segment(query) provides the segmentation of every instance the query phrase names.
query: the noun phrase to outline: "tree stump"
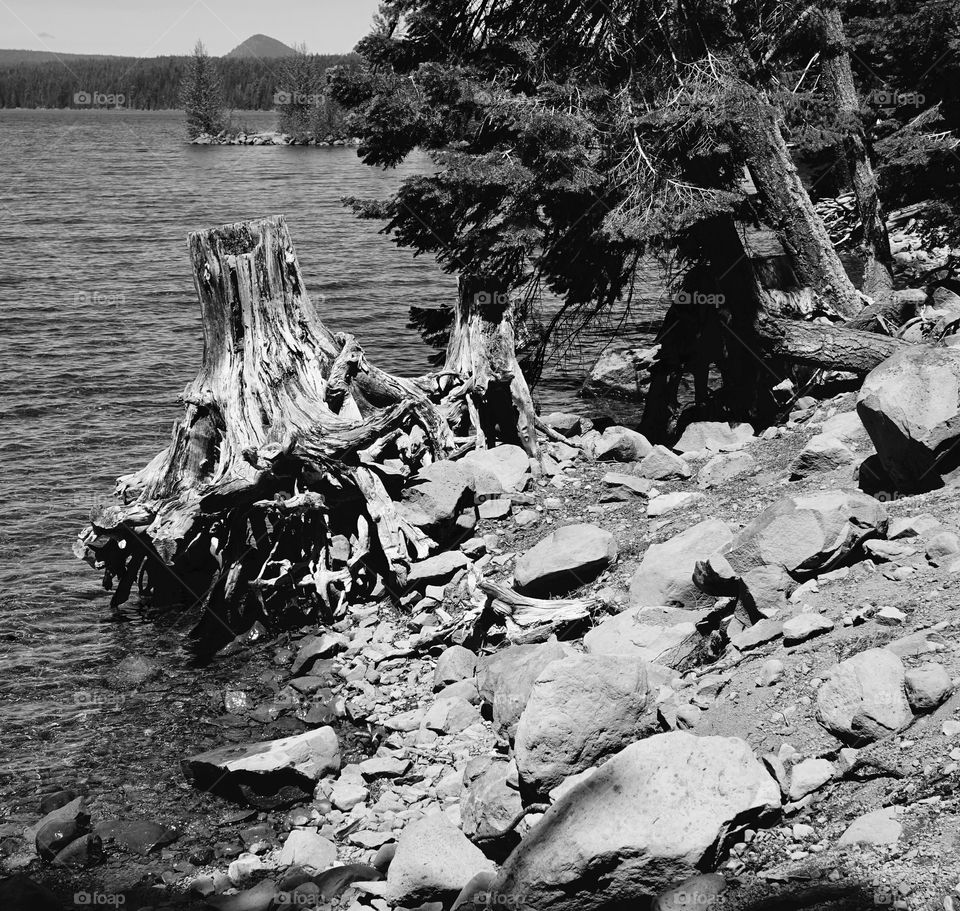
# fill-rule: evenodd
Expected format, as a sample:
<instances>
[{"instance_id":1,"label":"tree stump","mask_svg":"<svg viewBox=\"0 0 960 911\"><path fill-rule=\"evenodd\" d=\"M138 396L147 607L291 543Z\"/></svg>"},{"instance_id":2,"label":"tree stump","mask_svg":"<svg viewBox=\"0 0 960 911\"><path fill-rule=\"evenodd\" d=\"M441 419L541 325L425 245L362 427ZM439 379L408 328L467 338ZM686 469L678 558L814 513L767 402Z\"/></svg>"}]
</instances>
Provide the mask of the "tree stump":
<instances>
[{"instance_id":1,"label":"tree stump","mask_svg":"<svg viewBox=\"0 0 960 911\"><path fill-rule=\"evenodd\" d=\"M284 219L280 216L191 234L189 246L203 319L204 349L201 371L183 394L184 417L174 426L170 445L141 470L118 480L119 505L98 509L77 542L76 552L105 573L105 585L117 580L112 602L115 608L128 598L134 584L156 603L197 606L233 636L245 630L257 619L338 616L349 598L363 597L382 580L402 587L410 561L427 555L434 543L399 514L390 490L425 463L445 456L455 447L454 437L440 409L415 382L396 378L369 364L355 338L331 333L313 310Z\"/></svg>"}]
</instances>

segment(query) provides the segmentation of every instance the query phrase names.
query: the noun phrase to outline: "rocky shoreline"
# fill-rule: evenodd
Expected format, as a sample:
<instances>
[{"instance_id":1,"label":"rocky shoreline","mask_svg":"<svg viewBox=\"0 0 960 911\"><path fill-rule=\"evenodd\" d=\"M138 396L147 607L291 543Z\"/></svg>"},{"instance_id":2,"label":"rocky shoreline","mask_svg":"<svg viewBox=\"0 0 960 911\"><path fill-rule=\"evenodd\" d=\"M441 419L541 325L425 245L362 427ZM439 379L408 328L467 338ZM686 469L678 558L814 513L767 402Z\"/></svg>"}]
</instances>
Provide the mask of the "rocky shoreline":
<instances>
[{"instance_id":1,"label":"rocky shoreline","mask_svg":"<svg viewBox=\"0 0 960 911\"><path fill-rule=\"evenodd\" d=\"M327 147L356 147L359 143L358 139L347 137L337 137L329 136L323 139L318 139L311 137L297 137L277 131L262 131L253 133L228 133L224 132L214 135L205 133L193 139L190 144L199 145L291 145Z\"/></svg>"},{"instance_id":2,"label":"rocky shoreline","mask_svg":"<svg viewBox=\"0 0 960 911\"><path fill-rule=\"evenodd\" d=\"M756 437L747 425L693 424L671 450L619 426L600 432L579 415L546 415L551 435L539 474L518 447L502 446L426 473L411 505L462 529L460 546L414 565L409 589L396 609L383 602L357 605L336 625L273 635L257 627L222 651L190 691L170 695L170 738L188 728L189 743L159 778L105 793L89 783L45 795L33 811L7 815L2 824L2 907L38 909L104 904L135 908L269 909L290 906L366 909L595 908L657 900L657 908L874 907L953 909L960 896L959 804L955 790L960 759L958 494L953 486L913 496L861 493L873 446L849 394L828 401L798 400L787 424ZM130 656L116 671L116 687L148 694L164 673L148 656ZM528 602L500 603L482 585L518 590ZM144 759L135 748L129 777Z\"/></svg>"}]
</instances>

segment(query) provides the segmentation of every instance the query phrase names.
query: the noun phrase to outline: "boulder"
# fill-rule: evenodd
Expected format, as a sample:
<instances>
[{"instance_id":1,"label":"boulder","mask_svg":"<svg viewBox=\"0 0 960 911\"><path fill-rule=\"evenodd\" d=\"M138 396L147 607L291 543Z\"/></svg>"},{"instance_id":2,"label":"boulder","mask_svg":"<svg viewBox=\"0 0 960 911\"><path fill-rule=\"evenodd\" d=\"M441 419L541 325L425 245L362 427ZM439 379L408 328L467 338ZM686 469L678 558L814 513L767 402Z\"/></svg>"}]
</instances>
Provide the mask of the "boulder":
<instances>
[{"instance_id":1,"label":"boulder","mask_svg":"<svg viewBox=\"0 0 960 911\"><path fill-rule=\"evenodd\" d=\"M855 410L836 414L825 421L821 428L821 434L839 441L852 449L856 449L866 445L869 441L869 436L858 414Z\"/></svg>"},{"instance_id":2,"label":"boulder","mask_svg":"<svg viewBox=\"0 0 960 911\"><path fill-rule=\"evenodd\" d=\"M935 488L956 481L959 466L956 444L960 438L960 349L916 345L898 352L875 368L865 379L858 396L857 407L858 413L876 449L880 462L899 492L917 492Z\"/></svg>"},{"instance_id":3,"label":"boulder","mask_svg":"<svg viewBox=\"0 0 960 911\"><path fill-rule=\"evenodd\" d=\"M347 638L339 633L325 632L318 635L307 636L301 643L296 656L290 668L290 673L293 678L309 671L315 662L332 656L347 646Z\"/></svg>"},{"instance_id":4,"label":"boulder","mask_svg":"<svg viewBox=\"0 0 960 911\"><path fill-rule=\"evenodd\" d=\"M742 423L733 426L722 422L696 422L687 426L682 435L673 448L681 453L696 452L707 450L715 452L731 452L742 449L755 438L752 427L748 424Z\"/></svg>"},{"instance_id":5,"label":"boulder","mask_svg":"<svg viewBox=\"0 0 960 911\"><path fill-rule=\"evenodd\" d=\"M100 837L104 844L111 844L125 851L141 855L146 855L161 847L171 844L177 839L179 834L177 830L149 820L115 820L103 821L93 828L93 832Z\"/></svg>"},{"instance_id":6,"label":"boulder","mask_svg":"<svg viewBox=\"0 0 960 911\"><path fill-rule=\"evenodd\" d=\"M470 840L487 848L504 845L504 841L510 846L518 840L514 823L523 808L519 790L519 779L517 769L513 759L497 759L490 757L477 757L469 762L464 772L460 805L462 830Z\"/></svg>"},{"instance_id":7,"label":"boulder","mask_svg":"<svg viewBox=\"0 0 960 911\"><path fill-rule=\"evenodd\" d=\"M312 796L317 780L340 769L340 754L337 736L332 727L322 727L293 736L270 741L227 745L181 760L181 766L186 779L195 787L264 809L288 805Z\"/></svg>"},{"instance_id":8,"label":"boulder","mask_svg":"<svg viewBox=\"0 0 960 911\"><path fill-rule=\"evenodd\" d=\"M451 534L457 517L462 509L473 504L476 472L461 461L440 460L424 467L413 477L403 492L403 498L398 508L402 515L414 525L421 528L437 540L443 540ZM497 480L491 476L486 487L502 488Z\"/></svg>"},{"instance_id":9,"label":"boulder","mask_svg":"<svg viewBox=\"0 0 960 911\"><path fill-rule=\"evenodd\" d=\"M694 875L677 886L661 894L654 903L652 911L706 911L715 904L726 887L726 881L723 875L718 873L707 873Z\"/></svg>"},{"instance_id":10,"label":"boulder","mask_svg":"<svg viewBox=\"0 0 960 911\"><path fill-rule=\"evenodd\" d=\"M721 737L697 737L685 732L672 732L651 737L626 747L557 801L511 854L490 888L495 907L519 907L529 911L591 911L616 907L645 907L653 898L715 861L720 850L747 829L780 810L779 788L742 739Z\"/></svg>"},{"instance_id":11,"label":"boulder","mask_svg":"<svg viewBox=\"0 0 960 911\"><path fill-rule=\"evenodd\" d=\"M473 485L475 491L481 492L480 480L486 476L493 476L499 483L501 490L508 493L522 490L528 480L530 469L530 461L526 452L519 446L511 444L501 444L485 450L473 450L457 462L472 471L474 476Z\"/></svg>"},{"instance_id":12,"label":"boulder","mask_svg":"<svg viewBox=\"0 0 960 911\"><path fill-rule=\"evenodd\" d=\"M932 662L927 662L916 668L911 668L905 672L905 686L907 698L913 711L919 713L930 711L936 708L950 696L953 690L953 684L949 674L943 665Z\"/></svg>"},{"instance_id":13,"label":"boulder","mask_svg":"<svg viewBox=\"0 0 960 911\"><path fill-rule=\"evenodd\" d=\"M641 460L651 452L652 447L648 440L641 434L628 428L616 425L607 428L596 443L594 452L597 460L609 460L621 462L633 462Z\"/></svg>"},{"instance_id":14,"label":"boulder","mask_svg":"<svg viewBox=\"0 0 960 911\"><path fill-rule=\"evenodd\" d=\"M392 903L412 907L431 901L452 902L467 883L477 874L494 872L494 864L444 815L440 813L424 817L406 826L400 837L384 883L366 884L366 889L385 898Z\"/></svg>"},{"instance_id":15,"label":"boulder","mask_svg":"<svg viewBox=\"0 0 960 911\"><path fill-rule=\"evenodd\" d=\"M646 551L639 567L633 575L630 586L630 603L635 607L668 605L691 608L713 603L713 599L699 590L693 580L693 573L698 561L704 560L731 542L733 534L729 526L721 520L713 519L701 522L660 544L651 545Z\"/></svg>"},{"instance_id":16,"label":"boulder","mask_svg":"<svg viewBox=\"0 0 960 911\"><path fill-rule=\"evenodd\" d=\"M424 720L424 725L427 729L436 731L443 734L455 734L462 731L481 720L480 712L477 707L463 697L453 696L452 697L438 698L427 711Z\"/></svg>"},{"instance_id":17,"label":"boulder","mask_svg":"<svg viewBox=\"0 0 960 911\"><path fill-rule=\"evenodd\" d=\"M825 434L820 434L811 438L790 465L790 476L792 480L803 479L813 474L825 472L851 465L855 460L854 453L842 442Z\"/></svg>"},{"instance_id":18,"label":"boulder","mask_svg":"<svg viewBox=\"0 0 960 911\"><path fill-rule=\"evenodd\" d=\"M817 717L822 724L842 741L857 745L870 743L907 727L913 718L905 692L905 675L902 662L898 656L886 649L872 648L848 658L831 668L817 695Z\"/></svg>"},{"instance_id":19,"label":"boulder","mask_svg":"<svg viewBox=\"0 0 960 911\"><path fill-rule=\"evenodd\" d=\"M831 631L834 627L834 622L828 618L816 613L808 611L795 615L784 622L782 626L783 639L786 644L799 644L818 635Z\"/></svg>"},{"instance_id":20,"label":"boulder","mask_svg":"<svg viewBox=\"0 0 960 911\"><path fill-rule=\"evenodd\" d=\"M838 841L838 845L854 845L861 844L884 845L895 844L901 837L903 828L899 820L903 811L901 806L889 806L862 815L853 821L844 832Z\"/></svg>"},{"instance_id":21,"label":"boulder","mask_svg":"<svg viewBox=\"0 0 960 911\"><path fill-rule=\"evenodd\" d=\"M537 677L517 727L514 754L522 785L532 794L544 795L568 777L593 765L601 758L618 751L651 730L655 716L648 709L648 682L644 661L634 656L587 654L563 658L548 665Z\"/></svg>"},{"instance_id":22,"label":"boulder","mask_svg":"<svg viewBox=\"0 0 960 911\"><path fill-rule=\"evenodd\" d=\"M494 728L512 738L535 681L543 669L552 662L568 654L568 649L554 639L545 643L509 646L488 656L481 657L478 663L478 687L481 699L492 707Z\"/></svg>"},{"instance_id":23,"label":"boulder","mask_svg":"<svg viewBox=\"0 0 960 911\"><path fill-rule=\"evenodd\" d=\"M53 891L21 874L17 874L0 880L0 906L7 911L62 911L63 905Z\"/></svg>"},{"instance_id":24,"label":"boulder","mask_svg":"<svg viewBox=\"0 0 960 911\"><path fill-rule=\"evenodd\" d=\"M642 477L654 480L677 480L689 478L692 474L692 470L686 461L663 446L658 444L643 458L637 469L638 474Z\"/></svg>"},{"instance_id":25,"label":"boulder","mask_svg":"<svg viewBox=\"0 0 960 911\"><path fill-rule=\"evenodd\" d=\"M52 861L57 854L71 843L89 832L89 818L78 817L73 819L53 820L43 825L37 833L34 842L37 853L42 860Z\"/></svg>"},{"instance_id":26,"label":"boulder","mask_svg":"<svg viewBox=\"0 0 960 911\"><path fill-rule=\"evenodd\" d=\"M439 690L449 684L472 679L476 673L478 659L475 653L460 645L454 645L444 650L437 660L434 675L433 686L434 690Z\"/></svg>"},{"instance_id":27,"label":"boulder","mask_svg":"<svg viewBox=\"0 0 960 911\"><path fill-rule=\"evenodd\" d=\"M741 576L753 568L764 565L780 565L797 580L804 579L839 566L868 538L885 536L888 520L886 510L877 500L860 492L837 489L801 495L788 496L774 502L738 533L724 554L733 571Z\"/></svg>"},{"instance_id":28,"label":"boulder","mask_svg":"<svg viewBox=\"0 0 960 911\"><path fill-rule=\"evenodd\" d=\"M678 670L685 670L699 663L706 650L707 642L695 624L707 617L708 612L666 607L633 607L619 614L606 618L584 636L584 647L589 654L640 658L644 662L656 663Z\"/></svg>"},{"instance_id":29,"label":"boulder","mask_svg":"<svg viewBox=\"0 0 960 911\"><path fill-rule=\"evenodd\" d=\"M798 801L808 794L816 791L832 779L835 773L834 766L828 760L817 758L811 758L802 761L793 766L790 773L789 795L790 801Z\"/></svg>"},{"instance_id":30,"label":"boulder","mask_svg":"<svg viewBox=\"0 0 960 911\"><path fill-rule=\"evenodd\" d=\"M458 550L448 550L412 564L407 579L408 586L421 586L429 584L446 584L457 572L470 566L472 562L464 553Z\"/></svg>"},{"instance_id":31,"label":"boulder","mask_svg":"<svg viewBox=\"0 0 960 911\"><path fill-rule=\"evenodd\" d=\"M638 399L641 395L638 383L639 376L633 350L626 349L617 351L608 351L601 355L592 368L584 384L584 392L592 395L620 397L630 399Z\"/></svg>"},{"instance_id":32,"label":"boulder","mask_svg":"<svg viewBox=\"0 0 960 911\"><path fill-rule=\"evenodd\" d=\"M571 437L580 435L590 429L593 425L592 421L577 414L564 412L552 412L543 417L543 423L564 437Z\"/></svg>"},{"instance_id":33,"label":"boulder","mask_svg":"<svg viewBox=\"0 0 960 911\"><path fill-rule=\"evenodd\" d=\"M58 852L51 862L53 866L80 869L95 866L103 861L103 846L100 837L92 833L87 833L71 841Z\"/></svg>"},{"instance_id":34,"label":"boulder","mask_svg":"<svg viewBox=\"0 0 960 911\"><path fill-rule=\"evenodd\" d=\"M584 523L561 527L544 538L517 560L514 577L517 590L527 595L542 596L566 593L592 580L617 558L617 546L611 533L594 525Z\"/></svg>"},{"instance_id":35,"label":"boulder","mask_svg":"<svg viewBox=\"0 0 960 911\"><path fill-rule=\"evenodd\" d=\"M699 470L697 476L698 486L704 489L719 487L740 476L756 469L756 459L746 451L738 451L730 453L722 453L712 456Z\"/></svg>"},{"instance_id":36,"label":"boulder","mask_svg":"<svg viewBox=\"0 0 960 911\"><path fill-rule=\"evenodd\" d=\"M603 486L608 489L601 496L601 502L629 500L639 496L646 496L653 485L649 479L638 477L637 475L608 472L602 479Z\"/></svg>"},{"instance_id":37,"label":"boulder","mask_svg":"<svg viewBox=\"0 0 960 911\"><path fill-rule=\"evenodd\" d=\"M743 620L753 623L765 618L771 618L787 607L789 595L796 589L796 584L783 567L778 565L764 565L749 570L739 579L738 594L739 603L738 614Z\"/></svg>"},{"instance_id":38,"label":"boulder","mask_svg":"<svg viewBox=\"0 0 960 911\"><path fill-rule=\"evenodd\" d=\"M337 849L335 844L312 829L294 829L288 836L281 850L278 863L282 868L294 865L308 868L316 872L325 871L336 863Z\"/></svg>"},{"instance_id":39,"label":"boulder","mask_svg":"<svg viewBox=\"0 0 960 911\"><path fill-rule=\"evenodd\" d=\"M89 830L90 817L86 805L86 799L82 796L77 796L66 803L51 810L47 813L35 824L24 831L24 839L29 843L33 843L41 829L51 825L55 826L70 823L76 823L79 830L85 832Z\"/></svg>"},{"instance_id":40,"label":"boulder","mask_svg":"<svg viewBox=\"0 0 960 911\"><path fill-rule=\"evenodd\" d=\"M651 518L665 515L690 506L704 499L704 494L693 491L677 491L653 497L647 504L647 516Z\"/></svg>"}]
</instances>

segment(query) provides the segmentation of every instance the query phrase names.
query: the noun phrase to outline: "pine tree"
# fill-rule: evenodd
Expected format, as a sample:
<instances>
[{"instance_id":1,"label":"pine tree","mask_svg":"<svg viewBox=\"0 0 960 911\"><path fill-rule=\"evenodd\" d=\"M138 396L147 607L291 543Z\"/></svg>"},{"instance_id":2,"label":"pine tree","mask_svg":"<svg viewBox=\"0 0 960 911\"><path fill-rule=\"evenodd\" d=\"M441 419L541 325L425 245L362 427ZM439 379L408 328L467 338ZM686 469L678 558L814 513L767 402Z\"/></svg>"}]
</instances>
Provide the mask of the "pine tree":
<instances>
[{"instance_id":1,"label":"pine tree","mask_svg":"<svg viewBox=\"0 0 960 911\"><path fill-rule=\"evenodd\" d=\"M202 41L197 41L181 85L181 103L186 115L188 136L192 140L203 134L215 135L219 133L223 124L223 101L222 86L216 63L207 53Z\"/></svg>"}]
</instances>

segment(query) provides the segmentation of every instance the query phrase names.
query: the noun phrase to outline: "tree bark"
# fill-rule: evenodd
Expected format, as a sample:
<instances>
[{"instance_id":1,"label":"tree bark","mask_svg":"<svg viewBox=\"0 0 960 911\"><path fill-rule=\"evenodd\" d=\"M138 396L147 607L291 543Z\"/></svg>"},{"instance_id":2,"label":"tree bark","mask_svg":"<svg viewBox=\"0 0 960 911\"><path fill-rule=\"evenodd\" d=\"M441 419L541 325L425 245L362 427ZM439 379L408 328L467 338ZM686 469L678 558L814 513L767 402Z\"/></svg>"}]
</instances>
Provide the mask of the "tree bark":
<instances>
[{"instance_id":1,"label":"tree bark","mask_svg":"<svg viewBox=\"0 0 960 911\"><path fill-rule=\"evenodd\" d=\"M457 305L448 343L443 376L461 383L461 389L454 397L466 406L470 423L476 436L476 448L483 449L495 442L519 443L531 458L539 458L534 409L530 391L516 357L511 303L506 289L494 287L467 276L460 276Z\"/></svg>"},{"instance_id":2,"label":"tree bark","mask_svg":"<svg viewBox=\"0 0 960 911\"><path fill-rule=\"evenodd\" d=\"M78 541L77 552L118 582L113 607L125 601L135 583L157 603L196 605L226 631L240 634L256 619L276 620L288 613L305 617L337 616L346 598L371 591L379 579L402 586L410 561L426 556L434 543L401 516L387 489L401 464L408 475L428 461L446 456L456 441L439 408L412 382L394 377L369 364L355 338L332 334L318 318L309 299L287 228L282 216L191 234L189 244L204 327L204 355L199 375L183 394L184 416L174 427L170 445L141 470L118 481L121 504L97 511Z\"/></svg>"},{"instance_id":3,"label":"tree bark","mask_svg":"<svg viewBox=\"0 0 960 911\"><path fill-rule=\"evenodd\" d=\"M769 356L781 357L792 362L818 368L847 371L860 375L866 374L889 357L911 344L888 336L831 325L779 318L763 313L757 320L755 330L763 353Z\"/></svg>"},{"instance_id":4,"label":"tree bark","mask_svg":"<svg viewBox=\"0 0 960 911\"><path fill-rule=\"evenodd\" d=\"M744 114L738 123L735 139L765 206L766 215L790 255L798 282L811 288L824 304L843 318L853 318L862 308L862 301L845 271L841 261L798 173L783 136L781 115L762 94L752 89L746 89L747 95Z\"/></svg>"},{"instance_id":5,"label":"tree bark","mask_svg":"<svg viewBox=\"0 0 960 911\"><path fill-rule=\"evenodd\" d=\"M849 132L842 144L842 152L853 187L862 231L861 253L864 265L863 292L874 301L879 313L893 304L892 258L885 219L879 199L878 184L872 165L867 137L861 118L860 102L855 86L845 29L839 7L831 1L820 9L822 73L827 90L831 93L839 115Z\"/></svg>"}]
</instances>

